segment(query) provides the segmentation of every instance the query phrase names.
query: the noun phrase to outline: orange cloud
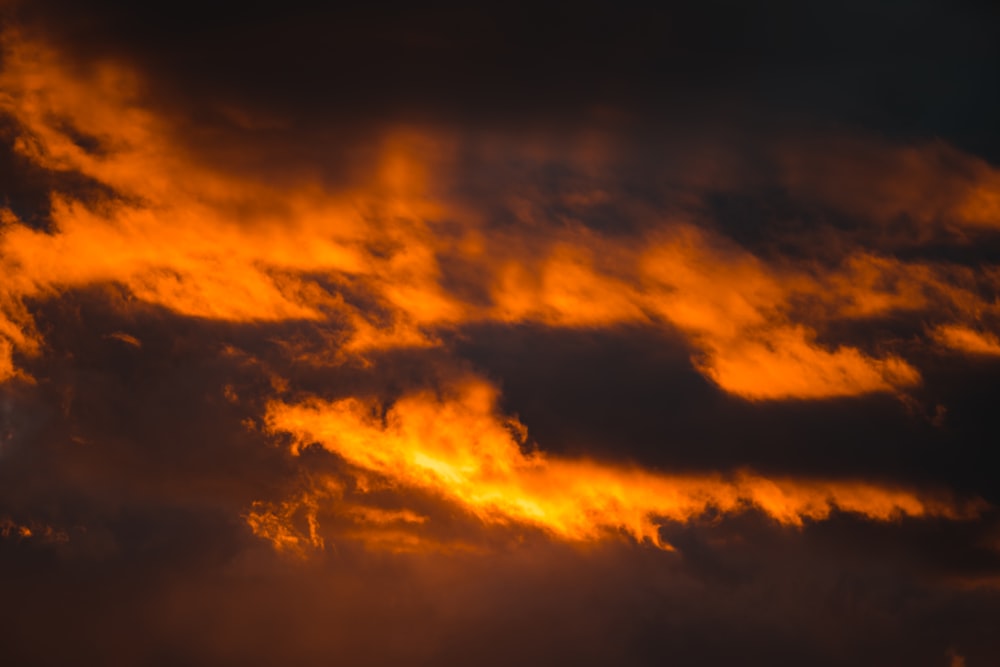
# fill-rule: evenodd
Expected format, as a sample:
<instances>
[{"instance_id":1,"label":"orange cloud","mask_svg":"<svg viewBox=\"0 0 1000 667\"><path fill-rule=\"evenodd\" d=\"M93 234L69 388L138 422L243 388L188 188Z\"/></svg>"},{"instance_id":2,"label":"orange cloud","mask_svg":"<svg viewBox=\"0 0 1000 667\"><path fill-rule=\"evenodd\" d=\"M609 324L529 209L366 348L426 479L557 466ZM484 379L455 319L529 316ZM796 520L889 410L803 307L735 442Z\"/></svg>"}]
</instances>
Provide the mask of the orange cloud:
<instances>
[{"instance_id":1,"label":"orange cloud","mask_svg":"<svg viewBox=\"0 0 1000 667\"><path fill-rule=\"evenodd\" d=\"M858 395L912 386L920 383L920 376L914 368L898 357L890 356L880 359L867 357L854 348L842 347L829 351L812 341L810 332L800 327L787 327L768 331L765 338L758 340L745 340L714 348L699 364L700 369L726 391L754 400L790 398L806 399Z\"/></svg>"},{"instance_id":2,"label":"orange cloud","mask_svg":"<svg viewBox=\"0 0 1000 667\"><path fill-rule=\"evenodd\" d=\"M591 233L579 231L532 265L511 261L501 264L492 295L497 311L486 315L505 321L540 321L552 326L593 327L633 324L666 325L685 333L698 351L695 365L724 390L750 399L819 398L898 390L920 382L918 371L897 356L872 357L849 345L831 349L819 343L814 329L796 319L793 305L798 300L825 298L835 313L809 312L819 325L828 317L849 317L923 306L916 293L922 285L905 285L902 292L877 284L891 273L873 258L854 258L848 262L848 271L831 290L829 280L818 280L805 270L774 269L749 253L728 244L691 225L674 222L647 239L644 245L621 242L617 246ZM852 280L863 270L869 286Z\"/></svg>"},{"instance_id":3,"label":"orange cloud","mask_svg":"<svg viewBox=\"0 0 1000 667\"><path fill-rule=\"evenodd\" d=\"M488 524L522 525L540 528L557 537L573 541L594 541L620 531L636 539L667 547L660 539L658 526L665 521L688 521L713 510L727 514L755 508L783 524L797 526L808 520L821 520L837 509L884 521L901 515L961 517L968 511L941 499L905 490L857 481L831 481L767 478L745 471L730 477L716 474L674 475L651 473L638 468L551 457L527 448L526 431L519 422L496 413L494 388L473 378L439 396L428 392L405 396L383 412L379 404L351 398L333 402L311 399L298 404L271 402L265 420L271 433L291 433L295 453L315 444L341 457L363 475L375 474L391 486L433 493ZM250 520L256 532L281 547L288 538L280 528L261 529L260 521Z\"/></svg>"},{"instance_id":4,"label":"orange cloud","mask_svg":"<svg viewBox=\"0 0 1000 667\"><path fill-rule=\"evenodd\" d=\"M52 197L53 232L30 229L5 209L0 237L0 260L8 280L0 297L0 329L7 377L12 373L10 350L33 344L22 304L24 297L44 298L73 287L104 282L124 284L134 297L189 316L236 321L267 321L294 319L345 321L356 329L355 348L423 340L417 323L449 321L461 315L457 302L440 288L429 221L441 217L441 205L421 198L425 167L410 155L418 138L392 134L386 137L363 191L328 192L309 180L289 189L207 167L172 138L178 129L143 106L141 80L126 68L110 63L72 72L52 49L9 32L4 35L5 62L0 78L0 108L24 128L15 148L44 168L79 172L111 188L116 198L88 204L65 196ZM375 329L365 312L346 305L336 290L354 277L361 277L391 311L393 323ZM89 152L72 139L77 134L96 138L102 149Z\"/></svg>"},{"instance_id":5,"label":"orange cloud","mask_svg":"<svg viewBox=\"0 0 1000 667\"><path fill-rule=\"evenodd\" d=\"M276 550L304 558L309 549L322 549L324 542L318 531L317 513L318 509L316 497L308 493L297 498L279 503L268 503L258 502L244 515L244 519L255 535L270 542ZM305 523L304 530L296 527L296 523Z\"/></svg>"},{"instance_id":6,"label":"orange cloud","mask_svg":"<svg viewBox=\"0 0 1000 667\"><path fill-rule=\"evenodd\" d=\"M887 344L874 353L846 343L823 343L822 330L831 321L875 316L901 310L929 313L932 321L961 326L997 308L967 284L976 280L952 270L855 251L837 269L771 264L684 219L664 219L641 235L612 238L571 222L550 226L537 202L520 202L520 223L500 230L449 193L460 164L458 139L440 131L388 128L340 187L321 186L318 175L293 175L278 182L214 163L177 138L184 130L148 102L151 82L113 61L70 67L53 48L8 30L3 35L4 66L0 74L0 109L22 128L16 149L44 168L77 172L106 186L115 196L85 203L68 195L52 196L52 231L33 230L4 209L0 222L0 265L7 279L0 291L0 381L20 373L14 356L36 354L42 346L25 303L93 284L112 283L125 287L132 297L186 316L240 322L303 320L330 325L329 349L300 355L300 361L351 358L373 349L436 346L441 331L477 322L538 323L554 327L609 327L638 324L680 331L689 339L696 368L723 390L753 400L830 397L903 390L920 382L920 373ZM572 157L586 173L595 173L613 151L606 142L584 136ZM891 184L934 171L919 151L890 162ZM788 172L801 187L824 190L813 163L789 159ZM602 204L614 195L602 189L563 196L576 207ZM533 140L506 150L521 150L525 159L548 160L555 149ZM974 170L978 211L991 202L988 173ZM873 206L876 200L848 193L846 205ZM457 265L467 269L446 280L446 270ZM100 149L89 149L78 137L91 137ZM841 174L843 164L834 160L828 169Z\"/></svg>"},{"instance_id":7,"label":"orange cloud","mask_svg":"<svg viewBox=\"0 0 1000 667\"><path fill-rule=\"evenodd\" d=\"M936 328L932 333L934 339L942 345L954 350L975 355L992 356L1000 356L1000 338L990 332L979 331L962 325L943 325Z\"/></svg>"}]
</instances>

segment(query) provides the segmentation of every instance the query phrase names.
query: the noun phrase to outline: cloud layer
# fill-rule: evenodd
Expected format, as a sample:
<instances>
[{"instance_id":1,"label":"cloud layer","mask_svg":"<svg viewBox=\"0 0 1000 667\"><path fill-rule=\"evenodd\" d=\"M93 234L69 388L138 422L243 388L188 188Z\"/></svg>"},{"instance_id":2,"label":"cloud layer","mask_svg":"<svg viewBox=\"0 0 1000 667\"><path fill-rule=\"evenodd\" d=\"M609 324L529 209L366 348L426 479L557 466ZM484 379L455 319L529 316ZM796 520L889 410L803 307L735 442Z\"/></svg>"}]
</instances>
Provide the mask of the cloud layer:
<instances>
[{"instance_id":1,"label":"cloud layer","mask_svg":"<svg viewBox=\"0 0 1000 667\"><path fill-rule=\"evenodd\" d=\"M0 67L0 174L0 558L12 601L0 622L16 663L236 664L431 663L729 664L988 664L1000 654L988 620L997 613L1000 557L995 476L986 462L997 438L992 392L1000 365L1000 172L989 131L941 120L932 130L878 105L850 112L865 77L837 84L855 66L824 46L836 25L858 37L858 54L888 67L921 40L903 35L892 54L857 24L850 4L822 21L780 4L742 18L771 29L771 51L699 10L644 10L607 28L596 4L562 20L541 12L537 25L569 31L533 33L513 10L438 7L382 20L361 8L338 14L296 3L272 17L247 11L196 26L179 6L154 16L92 5L86 19L61 2L5 4ZM953 9L938 28L988 50L963 9ZM786 64L794 53L816 79L792 102L775 82L810 78ZM929 100L904 70L890 88ZM190 38L190 51L176 49L174 28ZM877 7L866 25L893 24ZM64 642L36 649L53 630ZM742 89L756 80L760 100Z\"/></svg>"}]
</instances>

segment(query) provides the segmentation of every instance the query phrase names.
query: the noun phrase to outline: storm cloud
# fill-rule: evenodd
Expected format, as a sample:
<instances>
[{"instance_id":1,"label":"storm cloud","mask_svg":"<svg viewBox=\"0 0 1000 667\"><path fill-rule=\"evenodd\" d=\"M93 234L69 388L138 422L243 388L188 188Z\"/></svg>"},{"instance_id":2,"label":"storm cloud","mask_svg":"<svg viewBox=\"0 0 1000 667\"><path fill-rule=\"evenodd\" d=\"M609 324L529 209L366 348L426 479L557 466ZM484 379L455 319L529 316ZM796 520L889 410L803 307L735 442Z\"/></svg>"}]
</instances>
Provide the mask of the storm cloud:
<instances>
[{"instance_id":1,"label":"storm cloud","mask_svg":"<svg viewBox=\"0 0 1000 667\"><path fill-rule=\"evenodd\" d=\"M296 1L279 8L38 0L0 3L0 577L4 590L0 654L12 664L260 665L391 664L990 665L1000 659L1000 496L990 454L1000 440L994 405L1000 362L1000 160L997 11L986 3L692 3L663 7L598 3L528 8L504 3L325 7Z\"/></svg>"}]
</instances>

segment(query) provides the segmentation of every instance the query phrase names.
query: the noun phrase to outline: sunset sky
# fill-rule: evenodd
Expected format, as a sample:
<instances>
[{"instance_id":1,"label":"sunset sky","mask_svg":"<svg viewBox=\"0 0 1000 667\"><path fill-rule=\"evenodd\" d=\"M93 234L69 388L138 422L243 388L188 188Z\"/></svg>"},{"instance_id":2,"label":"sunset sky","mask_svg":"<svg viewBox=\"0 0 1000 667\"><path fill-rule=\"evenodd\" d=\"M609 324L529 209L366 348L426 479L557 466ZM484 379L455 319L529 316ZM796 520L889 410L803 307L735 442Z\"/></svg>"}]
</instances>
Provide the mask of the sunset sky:
<instances>
[{"instance_id":1,"label":"sunset sky","mask_svg":"<svg viewBox=\"0 0 1000 667\"><path fill-rule=\"evenodd\" d=\"M562 665L996 667L1000 658L1000 325L1000 10L989 2L929 0L610 3L233 3L0 0L0 664L173 666Z\"/></svg>"}]
</instances>

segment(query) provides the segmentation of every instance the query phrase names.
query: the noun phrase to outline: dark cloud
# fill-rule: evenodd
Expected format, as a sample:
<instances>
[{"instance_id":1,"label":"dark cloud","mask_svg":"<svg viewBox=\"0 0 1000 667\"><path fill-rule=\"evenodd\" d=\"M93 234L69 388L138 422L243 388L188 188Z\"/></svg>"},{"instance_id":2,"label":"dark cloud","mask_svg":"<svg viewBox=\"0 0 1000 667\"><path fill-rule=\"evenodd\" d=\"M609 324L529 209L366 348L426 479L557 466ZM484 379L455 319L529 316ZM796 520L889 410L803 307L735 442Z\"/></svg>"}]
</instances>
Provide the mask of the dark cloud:
<instances>
[{"instance_id":1,"label":"dark cloud","mask_svg":"<svg viewBox=\"0 0 1000 667\"><path fill-rule=\"evenodd\" d=\"M699 119L707 114L726 122L779 115L850 123L901 137L944 137L969 150L997 160L998 140L993 123L1000 101L988 81L1000 62L992 28L999 17L989 3L806 2L627 4L584 2L572 6L441 2L375 7L359 4L294 2L277 5L238 3L214 5L212 11L192 2L159 2L128 5L117 2L72 3L50 0L22 5L16 11L23 22L55 33L61 43L88 57L113 56L140 63L170 89L170 103L185 100L203 113L215 106L234 105L258 113L266 110L299 122L319 117L361 120L369 117L534 124L540 117L563 124L586 119L605 107L660 120Z\"/></svg>"},{"instance_id":2,"label":"dark cloud","mask_svg":"<svg viewBox=\"0 0 1000 667\"><path fill-rule=\"evenodd\" d=\"M682 340L666 341L660 331L642 330L567 332L530 327L487 327L468 334L457 349L502 383L505 407L530 425L532 435L548 449L562 453L596 455L609 459L627 457L667 471L747 467L777 473L858 476L937 483L997 502L994 480L986 462L996 434L988 409L997 364L946 359L932 361L935 367L926 380L927 388L908 401L891 396L752 404L730 397L700 376L690 365L690 350Z\"/></svg>"},{"instance_id":3,"label":"dark cloud","mask_svg":"<svg viewBox=\"0 0 1000 667\"><path fill-rule=\"evenodd\" d=\"M989 661L998 648L990 630L998 606L996 589L978 583L1000 575L995 516L969 523L911 521L877 526L847 515L792 531L756 514L664 526L663 534L679 550L673 554L622 542L582 548L561 546L536 533L478 553L392 555L364 549L331 528L325 549L304 562L282 557L251 536L239 516L255 498L283 499L298 475L282 452L242 425L275 368L306 389L321 382L299 374L272 342L276 331L193 322L155 311L119 313L95 294L75 294L42 310L40 327L47 332L50 368L31 367L43 380L8 397L18 415L31 408L36 426L10 421L15 440L3 457L3 508L14 516L57 525L69 538L64 542L3 538L5 655L17 664L55 665L71 659L88 664L318 664L334 656L357 665L401 660L430 664L544 664L568 659L583 664L722 664L739 659L755 664L877 665L889 660L929 666L947 664L947 651L956 650L972 664ZM683 343L639 331L559 335L530 330L470 331L462 354L503 380L505 401L552 450L691 467L744 463L799 472L911 474L887 460L917 446L900 437L907 429L937 433L933 426L907 420L897 400L825 405L752 406L725 398L690 369ZM374 359L374 373L330 367L326 391L365 391L361 375L412 383L425 359L389 355ZM447 509L430 502L431 522L424 534L468 528L448 524ZM222 395L227 382L251 404L231 404ZM138 347L106 334L126 330L142 344ZM244 354L219 354L223 345L242 345ZM961 402L966 414L977 404L966 394ZM893 415L881 427L877 414ZM948 478L940 462L937 481Z\"/></svg>"},{"instance_id":4,"label":"dark cloud","mask_svg":"<svg viewBox=\"0 0 1000 667\"><path fill-rule=\"evenodd\" d=\"M22 89L0 97L0 267L9 274L0 291L0 661L21 664L249 665L392 664L946 665L958 655L970 666L995 663L1000 602L1000 494L990 454L1000 439L994 409L998 362L997 214L1000 210L996 9L984 2L797 2L539 6L439 3L382 5L135 3L42 1L6 4L6 39L38 40L58 54L14 83L83 90L32 107ZM492 445L501 464L548 470L585 458L601 466L603 487L535 490L520 477L492 471L529 508L552 500L600 516L602 501L647 492L624 468L694 480L751 469L765 480L851 484L862 508L827 506L788 518L757 500L725 505L725 483L700 489L710 499L678 519L656 518L655 533L675 551L657 549L623 520L575 543L552 525L482 506L337 445L360 422L366 452L389 458L404 417L392 411L415 397L417 408L434 410L420 446L452 433L460 456ZM316 406L350 406L340 432L303 436L273 423L274 406ZM879 515L863 501L888 489L977 510ZM471 380L498 391L496 407L455 390ZM137 75L120 100L116 66ZM7 51L0 71L25 66Z\"/></svg>"},{"instance_id":5,"label":"dark cloud","mask_svg":"<svg viewBox=\"0 0 1000 667\"><path fill-rule=\"evenodd\" d=\"M739 658L753 664L875 665L894 660L920 666L946 665L949 648L973 662L988 662L998 647L988 628L997 593L987 589L965 592L927 580L899 542L894 548L870 545L873 536L849 521L826 530L810 527L802 534L789 534L753 520L679 529L673 537L685 548L680 556L618 544L584 552L544 543L483 556L391 557L341 548L315 563L288 565L262 551L248 550L236 558L204 553L216 527L202 533L184 516L183 530L170 530L170 518L145 515L144 525L155 519L162 538L186 539L187 548L205 555L186 558L149 542L101 563L72 561L50 571L52 555L24 544L3 545L8 559L20 552L21 576L3 575L11 604L4 606L5 627L12 631L5 651L20 664L59 664L70 658L93 664L123 659L133 664L318 664L333 656L356 665L406 660L421 664L508 663L545 664L567 659L586 664L653 664L668 660L680 665L723 664ZM844 532L864 540L845 551ZM60 642L44 641L51 629L61 630Z\"/></svg>"}]
</instances>

